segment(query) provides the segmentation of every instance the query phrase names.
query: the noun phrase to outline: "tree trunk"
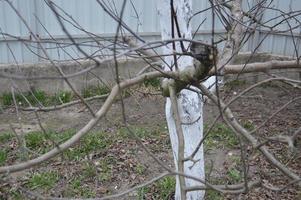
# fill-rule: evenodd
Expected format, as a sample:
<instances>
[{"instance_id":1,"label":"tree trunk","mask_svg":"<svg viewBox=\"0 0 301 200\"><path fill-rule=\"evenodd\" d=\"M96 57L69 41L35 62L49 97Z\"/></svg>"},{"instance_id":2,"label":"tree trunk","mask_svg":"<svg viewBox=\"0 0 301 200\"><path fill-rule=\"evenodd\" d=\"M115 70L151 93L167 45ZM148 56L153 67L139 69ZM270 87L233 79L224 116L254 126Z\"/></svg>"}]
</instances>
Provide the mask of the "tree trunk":
<instances>
[{"instance_id":1,"label":"tree trunk","mask_svg":"<svg viewBox=\"0 0 301 200\"><path fill-rule=\"evenodd\" d=\"M196 93L189 90L184 89L177 96L178 108L182 125L184 140L184 157L190 156L203 136L203 104L202 97ZM191 25L187 23L193 11L191 8L192 4L191 0L173 0L173 6L176 14L179 27L182 38L191 39ZM172 31L171 16L171 0L158 0L157 4L160 18L162 40L169 39L173 37L178 38L179 36L176 29L176 24L173 25L175 31ZM179 158L178 154L179 142L174 119L170 98L167 98L166 103L166 116L173 152L176 170L179 170L178 159L185 159L183 158ZM197 153L194 158L198 162L186 161L184 164L184 173L194 176L200 179L204 180L205 176L204 165L204 160L203 145ZM177 57L177 64L179 71L193 64L193 58L189 56ZM186 193L186 199L193 200L200 200L204 198L205 191L195 191ZM170 66L173 66L172 70L175 70L174 61L175 60L173 56L168 56L163 59L166 61L165 70L171 70ZM176 190L175 199L177 200L182 199L180 183L180 177L176 176ZM200 186L202 183L189 179L185 178L184 183L186 187L194 186L196 185ZM163 47L163 54L171 54L173 51L173 44ZM181 52L180 42L176 42L176 51ZM184 43L185 49L187 49L189 43ZM211 82L215 78L208 80Z\"/></svg>"}]
</instances>

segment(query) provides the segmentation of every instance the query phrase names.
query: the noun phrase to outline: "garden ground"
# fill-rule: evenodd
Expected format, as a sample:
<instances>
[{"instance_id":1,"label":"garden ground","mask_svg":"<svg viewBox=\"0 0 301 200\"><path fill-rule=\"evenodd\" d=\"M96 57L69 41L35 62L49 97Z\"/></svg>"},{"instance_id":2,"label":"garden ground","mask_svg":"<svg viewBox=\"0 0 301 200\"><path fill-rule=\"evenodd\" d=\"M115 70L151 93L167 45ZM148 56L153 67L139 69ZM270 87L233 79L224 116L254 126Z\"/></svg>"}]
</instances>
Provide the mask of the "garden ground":
<instances>
[{"instance_id":1,"label":"garden ground","mask_svg":"<svg viewBox=\"0 0 301 200\"><path fill-rule=\"evenodd\" d=\"M98 123L96 127L75 146L49 161L31 169L11 174L10 177L3 175L0 179L0 199L18 199L31 198L31 194L56 197L99 197L120 192L144 182L163 172L162 168L145 152L140 148L123 122L120 101L116 101L107 115ZM7 165L19 162L27 158L33 158L46 152L57 144L66 140L89 121L91 117L81 104L51 112L38 112L40 122L47 132L42 132L34 112L19 111L18 116L14 107L7 105L0 115L0 165ZM156 87L151 87L146 84L142 89L134 89L125 94L124 102L126 115L130 130L141 138L142 142L163 162L169 166L174 166L164 112L164 98L159 95ZM239 146L238 140L229 128L220 120L216 125L205 142L206 171L208 180L216 184L234 184L242 181L242 171ZM276 83L264 85L255 89L235 102L230 107L243 125L250 130L264 122L274 112L289 101L301 95L300 89L293 89L287 85ZM292 134L301 125L301 100L293 102L267 122L265 126L255 133L257 137L264 138L279 134L288 135ZM249 146L245 146L249 156L249 171L250 179L260 176L266 183L281 187L288 182L279 171L270 165L259 152L253 151ZM131 193L122 199L173 199L175 181L173 177L165 177L160 181ZM275 155L292 170L301 176L300 135L297 142L297 148L294 152L290 152L285 144L274 142L266 143ZM280 192L272 192L262 188L253 189L244 199L296 199L301 198L300 188L292 186ZM220 95L226 102L249 85L243 81L233 81L225 85ZM209 101L205 106L204 119L206 129L220 111ZM233 199L233 196L218 194L212 191L207 191L206 199L210 200ZM20 148L18 139L13 132L11 126L18 133L22 133L29 151ZM95 100L91 102L93 108L98 109L104 100ZM22 126L17 122L19 117Z\"/></svg>"}]
</instances>

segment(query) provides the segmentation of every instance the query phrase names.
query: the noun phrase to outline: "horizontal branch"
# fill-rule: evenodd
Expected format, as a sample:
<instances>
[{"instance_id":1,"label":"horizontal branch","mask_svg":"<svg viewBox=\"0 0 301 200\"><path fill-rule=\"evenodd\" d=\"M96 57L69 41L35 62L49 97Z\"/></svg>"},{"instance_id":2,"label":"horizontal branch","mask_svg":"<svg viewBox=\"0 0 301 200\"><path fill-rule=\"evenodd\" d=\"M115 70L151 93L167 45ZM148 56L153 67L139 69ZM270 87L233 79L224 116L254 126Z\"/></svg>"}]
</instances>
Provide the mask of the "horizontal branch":
<instances>
[{"instance_id":1,"label":"horizontal branch","mask_svg":"<svg viewBox=\"0 0 301 200\"><path fill-rule=\"evenodd\" d=\"M224 74L219 74L217 75L232 74L244 73L261 72L265 72L274 69L300 69L301 71L301 66L299 62L295 60L289 61L281 61L274 60L270 61L264 62L259 62L246 64L230 65L226 65L224 69ZM215 72L213 71L209 72L212 74Z\"/></svg>"}]
</instances>

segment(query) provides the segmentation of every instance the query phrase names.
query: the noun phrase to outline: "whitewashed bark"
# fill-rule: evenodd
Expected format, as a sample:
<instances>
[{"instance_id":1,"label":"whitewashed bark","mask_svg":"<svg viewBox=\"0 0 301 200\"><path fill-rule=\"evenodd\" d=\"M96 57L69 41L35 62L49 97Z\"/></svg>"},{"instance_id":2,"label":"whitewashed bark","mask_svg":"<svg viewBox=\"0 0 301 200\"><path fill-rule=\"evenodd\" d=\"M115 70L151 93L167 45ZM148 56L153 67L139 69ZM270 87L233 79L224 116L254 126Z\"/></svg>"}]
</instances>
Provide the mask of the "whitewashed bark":
<instances>
[{"instance_id":1,"label":"whitewashed bark","mask_svg":"<svg viewBox=\"0 0 301 200\"><path fill-rule=\"evenodd\" d=\"M203 136L203 102L201 96L200 96L194 92L187 90L182 90L178 96L179 111L182 123L188 124L190 125L182 125L185 143L184 156L186 157L190 156ZM192 13L192 0L174 0L174 8L176 12L179 25L182 37L189 39L191 39L191 27L188 23L188 20ZM170 0L158 0L157 3L159 17L161 25L161 30L162 40L170 39L172 35L171 28L171 17ZM167 97L166 104L166 116L172 147L176 169L178 169L177 165L178 155L177 156L178 148L178 141L175 124L172 112L170 99ZM201 147L193 159L200 160L192 166L192 161L186 161L184 165L184 173L197 177L204 180L205 176L203 147ZM193 58L188 56L183 56L178 59L178 65L180 70L192 65ZM201 191L187 192L186 199L193 200L203 200L205 192ZM176 177L176 190L175 199L177 200L181 199L180 190L179 177ZM201 185L201 183L185 178L186 187ZM169 54L173 52L172 45L173 44L163 47L163 54ZM173 56L165 57L165 60L171 67L174 62ZM180 44L176 42L176 49L179 53L181 51ZM190 43L184 43L186 48ZM170 70L167 65L164 70ZM178 33L174 30L176 38ZM210 86L210 83L205 84ZM213 78L209 80L212 82Z\"/></svg>"}]
</instances>

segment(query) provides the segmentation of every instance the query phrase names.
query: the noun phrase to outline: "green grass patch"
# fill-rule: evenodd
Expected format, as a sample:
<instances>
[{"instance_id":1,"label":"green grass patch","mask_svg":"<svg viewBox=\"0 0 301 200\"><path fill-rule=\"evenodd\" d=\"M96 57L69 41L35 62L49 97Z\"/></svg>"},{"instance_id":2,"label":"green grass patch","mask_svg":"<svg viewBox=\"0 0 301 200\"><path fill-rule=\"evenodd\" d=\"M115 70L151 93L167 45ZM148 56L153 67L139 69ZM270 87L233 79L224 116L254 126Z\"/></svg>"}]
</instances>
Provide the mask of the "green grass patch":
<instances>
[{"instance_id":1,"label":"green grass patch","mask_svg":"<svg viewBox=\"0 0 301 200\"><path fill-rule=\"evenodd\" d=\"M64 192L64 196L66 197L70 197L72 198L76 197L89 198L93 198L96 196L96 192L91 189L90 189L88 185L83 184L83 181L81 177L75 177L68 185L68 186Z\"/></svg>"},{"instance_id":2,"label":"green grass patch","mask_svg":"<svg viewBox=\"0 0 301 200\"><path fill-rule=\"evenodd\" d=\"M79 160L83 158L93 152L105 151L113 142L113 138L106 134L102 132L93 132L84 136L77 145L74 146L63 152L63 155L70 160ZM58 133L50 131L46 133L40 132L32 132L25 135L25 139L27 147L36 152L40 153L44 153L55 147L55 145L59 144L67 140L72 137L76 132L72 130L62 132Z\"/></svg>"},{"instance_id":3,"label":"green grass patch","mask_svg":"<svg viewBox=\"0 0 301 200\"><path fill-rule=\"evenodd\" d=\"M212 190L207 190L206 192L205 199L210 200L223 200L222 194L219 193L219 192Z\"/></svg>"},{"instance_id":4,"label":"green grass patch","mask_svg":"<svg viewBox=\"0 0 301 200\"><path fill-rule=\"evenodd\" d=\"M251 122L250 121L246 121L243 123L243 127L249 131L251 131L255 129L255 125Z\"/></svg>"},{"instance_id":5,"label":"green grass patch","mask_svg":"<svg viewBox=\"0 0 301 200\"><path fill-rule=\"evenodd\" d=\"M229 183L233 184L238 182L242 179L241 172L235 168L230 168L232 169L229 169L227 173L228 177L228 179Z\"/></svg>"},{"instance_id":6,"label":"green grass patch","mask_svg":"<svg viewBox=\"0 0 301 200\"><path fill-rule=\"evenodd\" d=\"M17 93L17 92L14 94L17 105L27 107L31 105L34 106L40 106L38 105L46 106L57 105L70 102L71 101L75 99L76 99L72 91L59 91L55 94L53 95L49 95L44 92L45 91L39 90L34 90L30 92ZM82 91L82 94L84 98L91 97L96 95L100 95L107 94L110 92L110 88L108 86L104 85L100 85L96 86L92 86L87 88ZM6 92L1 95L0 96L0 104L4 106L10 106L14 105L14 101L13 94L9 92Z\"/></svg>"},{"instance_id":7,"label":"green grass patch","mask_svg":"<svg viewBox=\"0 0 301 200\"><path fill-rule=\"evenodd\" d=\"M26 146L30 149L36 152L40 153L44 153L48 151L53 148L54 148L54 146L60 143L65 141L71 137L74 133L74 131L70 130L58 133L50 130L45 133L40 131L36 131L32 132L26 134L25 137Z\"/></svg>"},{"instance_id":8,"label":"green grass patch","mask_svg":"<svg viewBox=\"0 0 301 200\"><path fill-rule=\"evenodd\" d=\"M94 133L90 133L83 137L77 146L72 147L63 153L71 160L79 160L79 159L89 155L89 153L102 151L106 151L113 142L113 138L102 132L98 132Z\"/></svg>"},{"instance_id":9,"label":"green grass patch","mask_svg":"<svg viewBox=\"0 0 301 200\"><path fill-rule=\"evenodd\" d=\"M48 137L42 132L32 132L25 135L26 146L29 148L33 150L37 150L41 148L45 147L47 139L46 137Z\"/></svg>"},{"instance_id":10,"label":"green grass patch","mask_svg":"<svg viewBox=\"0 0 301 200\"><path fill-rule=\"evenodd\" d=\"M15 189L11 189L10 193L11 199L16 200L24 200L24 197L19 190Z\"/></svg>"},{"instance_id":11,"label":"green grass patch","mask_svg":"<svg viewBox=\"0 0 301 200\"><path fill-rule=\"evenodd\" d=\"M53 104L51 105L56 104L54 105L59 104L67 103L73 100L73 93L70 91L59 91L59 92L54 95L55 96L50 97L51 101L47 104Z\"/></svg>"},{"instance_id":12,"label":"green grass patch","mask_svg":"<svg viewBox=\"0 0 301 200\"><path fill-rule=\"evenodd\" d=\"M211 130L204 143L205 144L205 148L209 149L213 148L226 147L232 148L236 147L239 143L239 142L232 130L224 124L218 123L217 123L212 130ZM205 124L204 132L206 132L208 128L207 124L206 126Z\"/></svg>"},{"instance_id":13,"label":"green grass patch","mask_svg":"<svg viewBox=\"0 0 301 200\"><path fill-rule=\"evenodd\" d=\"M0 165L2 165L6 162L7 158L7 151L3 149L0 149Z\"/></svg>"},{"instance_id":14,"label":"green grass patch","mask_svg":"<svg viewBox=\"0 0 301 200\"><path fill-rule=\"evenodd\" d=\"M160 88L161 84L161 82L159 78L151 78L153 79L144 80L143 85L146 87Z\"/></svg>"},{"instance_id":15,"label":"green grass patch","mask_svg":"<svg viewBox=\"0 0 301 200\"><path fill-rule=\"evenodd\" d=\"M108 94L110 92L110 88L108 86L104 85L99 85L95 86L92 86L85 88L82 92L83 97L86 98L91 97L97 95L101 95Z\"/></svg>"},{"instance_id":16,"label":"green grass patch","mask_svg":"<svg viewBox=\"0 0 301 200\"><path fill-rule=\"evenodd\" d=\"M56 105L69 102L74 99L72 92L68 91L60 91L54 95L48 95L43 91L40 90L36 90L32 92L25 92L21 94L17 93L15 93L15 97L16 103L20 106L22 106L27 107L31 105L33 106L44 105L42 106ZM12 93L4 93L0 96L1 104L5 106L9 106L14 105L14 102Z\"/></svg>"},{"instance_id":17,"label":"green grass patch","mask_svg":"<svg viewBox=\"0 0 301 200\"><path fill-rule=\"evenodd\" d=\"M135 172L140 175L143 175L146 170L146 168L142 165L138 163L138 164L135 168Z\"/></svg>"},{"instance_id":18,"label":"green grass patch","mask_svg":"<svg viewBox=\"0 0 301 200\"><path fill-rule=\"evenodd\" d=\"M7 106L12 105L14 104L13 97L12 93L3 93L1 97L1 101L2 105ZM21 103L25 100L24 99L21 95L17 94L15 94L15 96L16 102L20 104Z\"/></svg>"},{"instance_id":19,"label":"green grass patch","mask_svg":"<svg viewBox=\"0 0 301 200\"><path fill-rule=\"evenodd\" d=\"M16 103L20 106L29 106L29 104L34 105L38 105L39 103L44 104L46 103L48 97L47 96L45 92L39 90L35 90L31 92L21 93L23 94L15 93L14 97L15 96ZM13 93L3 93L1 97L0 97L2 105L7 106L14 105Z\"/></svg>"},{"instance_id":20,"label":"green grass patch","mask_svg":"<svg viewBox=\"0 0 301 200\"><path fill-rule=\"evenodd\" d=\"M37 173L33 174L28 180L27 184L26 185L31 189L44 189L48 190L54 187L57 182L59 181L60 177L59 173L55 171L48 171L50 172L45 172Z\"/></svg>"},{"instance_id":21,"label":"green grass patch","mask_svg":"<svg viewBox=\"0 0 301 200\"><path fill-rule=\"evenodd\" d=\"M146 187L144 187L138 190L138 199L141 200L145 199L148 196L152 196L152 199L161 200L166 200L171 199L175 192L175 188L176 182L175 177L169 177L169 176L162 179L150 186Z\"/></svg>"},{"instance_id":22,"label":"green grass patch","mask_svg":"<svg viewBox=\"0 0 301 200\"><path fill-rule=\"evenodd\" d=\"M95 178L97 175L97 167L92 163L87 162L83 164L82 171L84 177L88 179Z\"/></svg>"},{"instance_id":23,"label":"green grass patch","mask_svg":"<svg viewBox=\"0 0 301 200\"><path fill-rule=\"evenodd\" d=\"M98 179L101 183L102 182L110 181L112 177L112 170L114 166L117 162L117 158L113 156L108 156L103 159L99 161L98 168L99 170Z\"/></svg>"},{"instance_id":24,"label":"green grass patch","mask_svg":"<svg viewBox=\"0 0 301 200\"><path fill-rule=\"evenodd\" d=\"M8 132L4 132L0 133L0 143L5 143L9 141L14 137L12 133Z\"/></svg>"}]
</instances>

